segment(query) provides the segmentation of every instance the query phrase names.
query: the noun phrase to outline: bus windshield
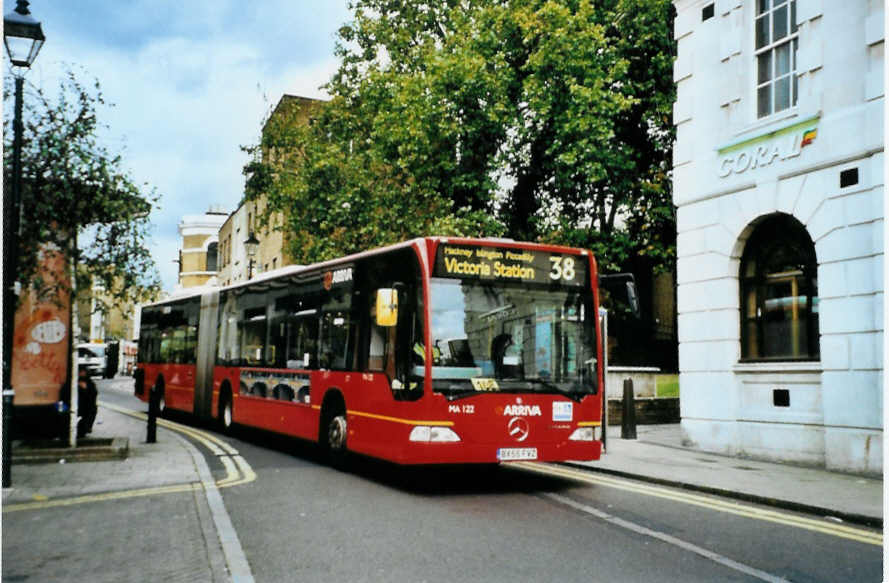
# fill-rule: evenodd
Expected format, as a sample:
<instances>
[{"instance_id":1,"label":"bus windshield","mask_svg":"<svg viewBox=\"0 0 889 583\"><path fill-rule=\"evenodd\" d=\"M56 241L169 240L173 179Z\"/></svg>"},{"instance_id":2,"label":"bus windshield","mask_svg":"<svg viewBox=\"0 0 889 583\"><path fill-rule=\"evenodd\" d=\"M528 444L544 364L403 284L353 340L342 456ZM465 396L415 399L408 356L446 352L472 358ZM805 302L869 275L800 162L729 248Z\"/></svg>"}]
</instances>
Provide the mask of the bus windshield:
<instances>
[{"instance_id":1,"label":"bus windshield","mask_svg":"<svg viewBox=\"0 0 889 583\"><path fill-rule=\"evenodd\" d=\"M591 317L589 292L530 284L432 278L431 297L432 374L434 390L452 396L462 396L479 391L563 393L579 398L596 390L596 353L593 326L584 320Z\"/></svg>"}]
</instances>

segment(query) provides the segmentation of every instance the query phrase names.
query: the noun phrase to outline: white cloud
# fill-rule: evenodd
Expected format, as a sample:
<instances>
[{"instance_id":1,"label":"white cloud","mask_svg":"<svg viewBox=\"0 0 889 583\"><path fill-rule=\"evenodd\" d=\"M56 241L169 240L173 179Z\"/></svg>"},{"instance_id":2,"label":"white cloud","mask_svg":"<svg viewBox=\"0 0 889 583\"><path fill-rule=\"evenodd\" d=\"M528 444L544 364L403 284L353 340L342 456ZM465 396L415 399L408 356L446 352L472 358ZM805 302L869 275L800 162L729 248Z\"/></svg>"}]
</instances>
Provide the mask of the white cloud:
<instances>
[{"instance_id":1,"label":"white cloud","mask_svg":"<svg viewBox=\"0 0 889 583\"><path fill-rule=\"evenodd\" d=\"M243 193L242 168L247 159L239 147L256 142L263 118L284 92L320 99L327 96L319 89L337 69L332 50L335 31L348 17L344 1L318 4L283 0L254 4L239 2L161 2L145 0L137 3L86 2L75 9L68 3L32 3L31 10L42 23L48 39L28 80L50 90L72 62L100 81L106 100L116 106L101 112L110 130L102 139L113 152L125 147L124 163L137 183L148 183L162 195L161 209L151 214L155 229L151 250L167 290L176 282L179 241L177 225L183 215L201 213L217 203L233 211Z\"/></svg>"}]
</instances>

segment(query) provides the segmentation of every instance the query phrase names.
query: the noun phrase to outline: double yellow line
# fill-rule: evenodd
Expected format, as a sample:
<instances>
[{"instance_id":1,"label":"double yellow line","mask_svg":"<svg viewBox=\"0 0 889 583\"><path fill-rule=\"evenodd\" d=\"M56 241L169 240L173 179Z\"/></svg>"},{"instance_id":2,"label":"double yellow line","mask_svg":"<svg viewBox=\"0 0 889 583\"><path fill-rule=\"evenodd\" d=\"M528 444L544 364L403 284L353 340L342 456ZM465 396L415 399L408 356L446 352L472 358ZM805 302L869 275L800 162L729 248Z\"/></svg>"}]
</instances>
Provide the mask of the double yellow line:
<instances>
[{"instance_id":1,"label":"double yellow line","mask_svg":"<svg viewBox=\"0 0 889 583\"><path fill-rule=\"evenodd\" d=\"M533 462L514 462L511 466L543 474L561 477L584 483L603 486L688 504L738 516L775 523L830 535L871 545L882 546L884 537L878 532L840 524L832 524L825 521L737 503L719 499L620 479L563 467Z\"/></svg>"},{"instance_id":2,"label":"double yellow line","mask_svg":"<svg viewBox=\"0 0 889 583\"><path fill-rule=\"evenodd\" d=\"M191 427L163 419L158 419L157 424L186 436L202 444L215 456L220 460L226 472L226 476L216 481L215 486L219 488L226 488L245 484L256 480L256 474L235 448L225 441L213 435ZM199 491L204 488L200 482L192 482L154 487L111 492L58 499L40 499L28 502L3 505L2 513L67 506L78 504L175 493ZM147 420L146 414L103 402L99 402L102 407L142 420Z\"/></svg>"},{"instance_id":3,"label":"double yellow line","mask_svg":"<svg viewBox=\"0 0 889 583\"><path fill-rule=\"evenodd\" d=\"M560 466L556 466L533 462L517 462L509 465L535 472L582 482L655 497L745 517L800 528L868 544L883 546L883 535L878 532L840 524L832 524L824 521L737 503L701 495L633 482Z\"/></svg>"},{"instance_id":4,"label":"double yellow line","mask_svg":"<svg viewBox=\"0 0 889 583\"><path fill-rule=\"evenodd\" d=\"M68 506L86 503L98 502L164 494L198 491L202 489L202 484L194 482L140 489L120 491L74 497L70 498L52 499L41 498L34 501L4 505L2 509L3 513L27 510L33 510Z\"/></svg>"},{"instance_id":5,"label":"double yellow line","mask_svg":"<svg viewBox=\"0 0 889 583\"><path fill-rule=\"evenodd\" d=\"M239 454L238 450L225 441L212 434L181 424L158 418L157 423L161 426L189 437L205 446L223 465L226 471L226 477L216 481L217 488L231 487L248 483L256 480L256 475L249 464ZM147 420L147 414L134 411L103 402L101 406L141 420Z\"/></svg>"}]
</instances>

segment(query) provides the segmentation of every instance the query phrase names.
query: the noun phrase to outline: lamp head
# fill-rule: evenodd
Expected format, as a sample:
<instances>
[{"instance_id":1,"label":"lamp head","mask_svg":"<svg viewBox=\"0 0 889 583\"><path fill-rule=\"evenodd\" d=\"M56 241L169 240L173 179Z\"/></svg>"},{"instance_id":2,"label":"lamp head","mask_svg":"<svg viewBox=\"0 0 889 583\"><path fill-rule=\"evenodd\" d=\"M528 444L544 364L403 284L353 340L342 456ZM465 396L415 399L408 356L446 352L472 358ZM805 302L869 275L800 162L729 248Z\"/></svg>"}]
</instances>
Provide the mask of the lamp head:
<instances>
[{"instance_id":1,"label":"lamp head","mask_svg":"<svg viewBox=\"0 0 889 583\"><path fill-rule=\"evenodd\" d=\"M34 61L45 40L41 25L29 12L27 0L18 0L16 8L4 16L4 43L13 66L29 68Z\"/></svg>"},{"instance_id":2,"label":"lamp head","mask_svg":"<svg viewBox=\"0 0 889 583\"><path fill-rule=\"evenodd\" d=\"M247 253L248 257L253 258L256 254L258 249L259 243L255 236L253 232L250 232L248 239L244 241L245 248Z\"/></svg>"}]
</instances>

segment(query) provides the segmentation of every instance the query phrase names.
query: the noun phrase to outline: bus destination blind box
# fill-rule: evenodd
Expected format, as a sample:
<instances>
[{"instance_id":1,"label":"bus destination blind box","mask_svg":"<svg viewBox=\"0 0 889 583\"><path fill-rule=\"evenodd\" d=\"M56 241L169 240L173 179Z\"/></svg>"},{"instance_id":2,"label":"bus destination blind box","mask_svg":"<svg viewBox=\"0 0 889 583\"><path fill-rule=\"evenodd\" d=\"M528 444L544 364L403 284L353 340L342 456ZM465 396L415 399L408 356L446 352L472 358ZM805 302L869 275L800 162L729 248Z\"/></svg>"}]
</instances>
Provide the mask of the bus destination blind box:
<instances>
[{"instance_id":1,"label":"bus destination blind box","mask_svg":"<svg viewBox=\"0 0 889 583\"><path fill-rule=\"evenodd\" d=\"M442 244L438 247L434 269L435 275L439 277L496 281L507 281L578 287L588 286L588 259L584 256L523 249Z\"/></svg>"}]
</instances>

